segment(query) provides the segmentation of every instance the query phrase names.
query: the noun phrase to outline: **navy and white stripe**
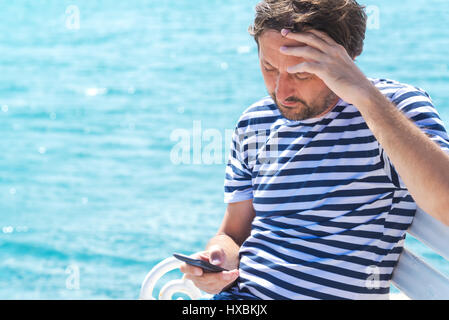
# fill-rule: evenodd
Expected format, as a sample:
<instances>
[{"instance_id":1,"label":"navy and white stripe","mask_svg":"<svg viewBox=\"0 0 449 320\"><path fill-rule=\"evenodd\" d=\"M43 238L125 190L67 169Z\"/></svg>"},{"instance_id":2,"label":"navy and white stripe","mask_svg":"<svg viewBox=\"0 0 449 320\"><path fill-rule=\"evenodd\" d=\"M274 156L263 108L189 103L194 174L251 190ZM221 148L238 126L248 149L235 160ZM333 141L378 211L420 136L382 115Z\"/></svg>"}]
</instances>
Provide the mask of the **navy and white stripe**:
<instances>
[{"instance_id":1,"label":"navy and white stripe","mask_svg":"<svg viewBox=\"0 0 449 320\"><path fill-rule=\"evenodd\" d=\"M234 132L229 161L226 169L225 190L225 203L231 203L252 199L256 214L250 235L240 249L240 277L231 292L241 298L280 299L388 299L392 272L402 251L406 231L413 220L416 205L384 150L379 144L356 107L340 100L331 112L320 118L298 121L290 121L283 117L271 98L267 97L254 104L243 113ZM377 88L434 141L449 154L449 138L442 122L428 95L421 89L390 80L371 79Z\"/></svg>"}]
</instances>

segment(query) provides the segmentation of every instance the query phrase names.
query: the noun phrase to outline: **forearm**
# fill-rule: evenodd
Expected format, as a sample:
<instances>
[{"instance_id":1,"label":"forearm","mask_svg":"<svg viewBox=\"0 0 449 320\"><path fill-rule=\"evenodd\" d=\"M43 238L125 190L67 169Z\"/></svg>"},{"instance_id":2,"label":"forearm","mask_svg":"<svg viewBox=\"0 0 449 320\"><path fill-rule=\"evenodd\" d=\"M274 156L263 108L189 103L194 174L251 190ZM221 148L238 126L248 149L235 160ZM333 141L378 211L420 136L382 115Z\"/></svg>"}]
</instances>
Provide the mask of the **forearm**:
<instances>
[{"instance_id":1,"label":"forearm","mask_svg":"<svg viewBox=\"0 0 449 320\"><path fill-rule=\"evenodd\" d=\"M358 108L366 122L378 141L389 157L415 201L421 208L444 223L449 224L449 156L442 151L438 145L434 142L373 86L369 94L365 94L357 103L356 107Z\"/></svg>"}]
</instances>

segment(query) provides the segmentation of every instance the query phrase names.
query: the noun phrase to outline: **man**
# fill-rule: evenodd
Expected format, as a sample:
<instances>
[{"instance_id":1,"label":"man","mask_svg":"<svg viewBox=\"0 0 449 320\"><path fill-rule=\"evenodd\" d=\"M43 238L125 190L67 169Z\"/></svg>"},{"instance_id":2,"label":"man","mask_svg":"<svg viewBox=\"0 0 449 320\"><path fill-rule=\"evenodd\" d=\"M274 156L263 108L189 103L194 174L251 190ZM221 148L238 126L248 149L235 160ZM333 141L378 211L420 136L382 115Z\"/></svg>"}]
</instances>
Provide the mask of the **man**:
<instances>
[{"instance_id":1,"label":"man","mask_svg":"<svg viewBox=\"0 0 449 320\"><path fill-rule=\"evenodd\" d=\"M255 24L249 29L258 44L261 69L270 96L257 102L243 113L235 131L225 182L225 201L228 205L221 227L204 252L193 255L230 270L215 274L203 273L201 269L183 264L180 270L202 290L215 294L215 299L388 299L391 277L402 250L406 232L418 206L449 226L449 138L429 96L420 89L391 80L367 79L353 61L362 51L367 19L362 7L352 0L266 0L257 4Z\"/></svg>"}]
</instances>

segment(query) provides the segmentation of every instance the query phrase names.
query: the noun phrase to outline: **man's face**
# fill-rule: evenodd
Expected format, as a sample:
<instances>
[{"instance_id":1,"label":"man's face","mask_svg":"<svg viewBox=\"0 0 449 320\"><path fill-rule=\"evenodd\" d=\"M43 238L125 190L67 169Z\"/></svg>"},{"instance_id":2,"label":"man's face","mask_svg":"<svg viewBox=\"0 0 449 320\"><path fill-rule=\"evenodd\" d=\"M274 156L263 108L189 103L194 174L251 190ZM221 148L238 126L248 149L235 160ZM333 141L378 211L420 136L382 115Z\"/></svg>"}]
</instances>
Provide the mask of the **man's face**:
<instances>
[{"instance_id":1,"label":"man's face","mask_svg":"<svg viewBox=\"0 0 449 320\"><path fill-rule=\"evenodd\" d=\"M259 56L262 72L266 86L270 95L274 100L283 116L290 120L304 120L319 117L327 113L338 102L338 98L325 84L321 79L314 75L306 73L298 74L291 74L286 71L288 67L296 65L305 61L303 58L284 55L279 50L281 46L302 46L296 41L283 37L280 32L273 30L266 30L259 38Z\"/></svg>"}]
</instances>

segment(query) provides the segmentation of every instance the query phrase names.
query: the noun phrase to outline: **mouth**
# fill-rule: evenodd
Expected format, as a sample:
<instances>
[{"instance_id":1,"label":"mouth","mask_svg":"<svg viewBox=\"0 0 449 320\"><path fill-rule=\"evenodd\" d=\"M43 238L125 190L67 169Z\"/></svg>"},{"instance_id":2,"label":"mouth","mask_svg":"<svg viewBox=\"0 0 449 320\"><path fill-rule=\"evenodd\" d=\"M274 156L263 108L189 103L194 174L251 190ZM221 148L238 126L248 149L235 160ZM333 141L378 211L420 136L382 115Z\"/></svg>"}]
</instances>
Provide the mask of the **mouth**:
<instances>
[{"instance_id":1,"label":"mouth","mask_svg":"<svg viewBox=\"0 0 449 320\"><path fill-rule=\"evenodd\" d=\"M290 97L282 101L278 99L277 98L276 94L273 93L271 96L276 103L279 108L290 110L295 109L301 108L302 106L306 106L304 102L299 99L295 97L290 96Z\"/></svg>"},{"instance_id":2,"label":"mouth","mask_svg":"<svg viewBox=\"0 0 449 320\"><path fill-rule=\"evenodd\" d=\"M297 102L284 102L280 104L282 105L282 106L287 108L291 108L297 105Z\"/></svg>"},{"instance_id":3,"label":"mouth","mask_svg":"<svg viewBox=\"0 0 449 320\"><path fill-rule=\"evenodd\" d=\"M299 102L288 102L284 101L284 102L278 104L282 107L286 109L292 109L298 106Z\"/></svg>"}]
</instances>

